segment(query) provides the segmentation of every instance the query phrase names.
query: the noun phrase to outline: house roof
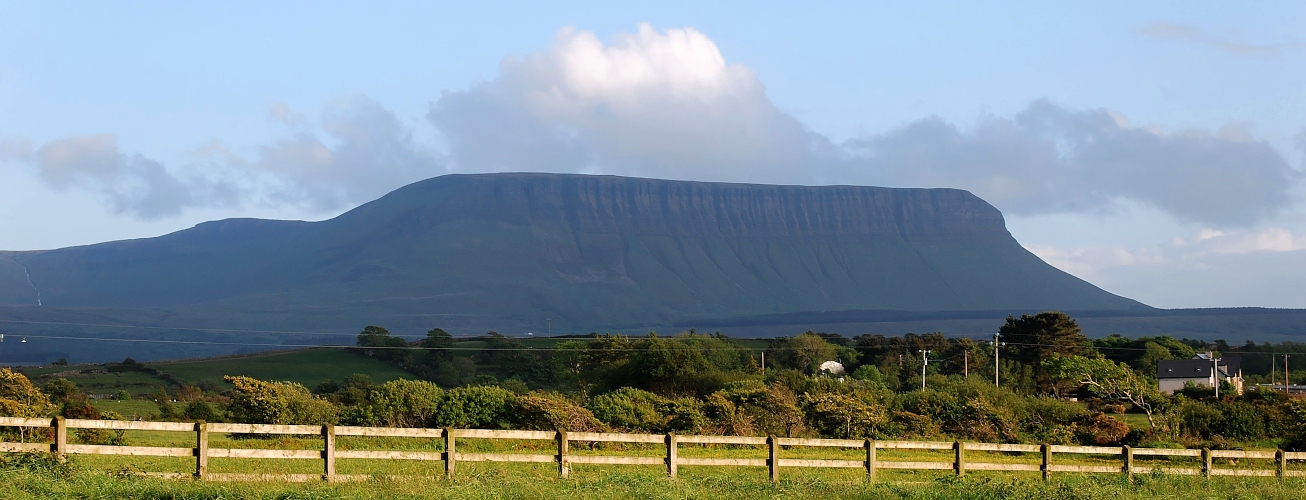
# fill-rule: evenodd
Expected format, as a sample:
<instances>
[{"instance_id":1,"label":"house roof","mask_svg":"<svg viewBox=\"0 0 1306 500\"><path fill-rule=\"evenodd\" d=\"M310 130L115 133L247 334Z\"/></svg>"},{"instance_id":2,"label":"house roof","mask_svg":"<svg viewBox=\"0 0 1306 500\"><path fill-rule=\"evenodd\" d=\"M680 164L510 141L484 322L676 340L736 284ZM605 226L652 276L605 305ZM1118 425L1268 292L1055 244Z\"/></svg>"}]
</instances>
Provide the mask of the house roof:
<instances>
[{"instance_id":1,"label":"house roof","mask_svg":"<svg viewBox=\"0 0 1306 500\"><path fill-rule=\"evenodd\" d=\"M1163 360L1158 362L1157 375L1158 379L1167 379L1180 378L1184 379L1197 378L1210 378L1213 364L1210 359L1195 358L1193 359ZM1237 357L1218 358L1221 377L1228 377L1230 373L1237 375L1240 370L1241 359Z\"/></svg>"}]
</instances>

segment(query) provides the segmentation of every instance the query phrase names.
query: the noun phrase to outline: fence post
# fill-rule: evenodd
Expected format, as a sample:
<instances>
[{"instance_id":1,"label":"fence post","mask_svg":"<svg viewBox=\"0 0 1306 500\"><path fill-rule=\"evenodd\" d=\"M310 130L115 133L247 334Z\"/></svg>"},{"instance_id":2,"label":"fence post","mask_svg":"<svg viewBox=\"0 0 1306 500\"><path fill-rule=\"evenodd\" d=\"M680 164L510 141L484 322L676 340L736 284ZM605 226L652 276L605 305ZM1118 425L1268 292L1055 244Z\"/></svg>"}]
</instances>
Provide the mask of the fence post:
<instances>
[{"instance_id":1,"label":"fence post","mask_svg":"<svg viewBox=\"0 0 1306 500\"><path fill-rule=\"evenodd\" d=\"M54 439L51 450L59 461L63 461L66 459L65 455L67 448L67 423L65 418L61 416L55 416L52 425L54 429Z\"/></svg>"},{"instance_id":2,"label":"fence post","mask_svg":"<svg viewBox=\"0 0 1306 500\"><path fill-rule=\"evenodd\" d=\"M866 439L865 443L866 453L866 473L868 482L872 482L875 480L876 466L876 445L874 440L870 439Z\"/></svg>"},{"instance_id":3,"label":"fence post","mask_svg":"<svg viewBox=\"0 0 1306 500\"><path fill-rule=\"evenodd\" d=\"M1041 444L1042 459L1041 470L1043 479L1047 481L1050 477L1050 468L1052 460L1052 447L1048 444Z\"/></svg>"},{"instance_id":4,"label":"fence post","mask_svg":"<svg viewBox=\"0 0 1306 500\"><path fill-rule=\"evenodd\" d=\"M1204 478L1209 478L1211 474L1212 462L1212 458L1210 448L1204 447L1201 452L1202 466L1202 474Z\"/></svg>"},{"instance_id":5,"label":"fence post","mask_svg":"<svg viewBox=\"0 0 1306 500\"><path fill-rule=\"evenodd\" d=\"M196 461L196 467L195 478L201 480L205 479L207 475L208 457L208 440L207 423L201 420L195 423L196 441L196 447L195 451Z\"/></svg>"},{"instance_id":6,"label":"fence post","mask_svg":"<svg viewBox=\"0 0 1306 500\"><path fill-rule=\"evenodd\" d=\"M769 458L767 462L769 470L770 478L771 482L778 482L778 469L779 465L778 460L778 443L775 436L768 436L767 443L769 450Z\"/></svg>"},{"instance_id":7,"label":"fence post","mask_svg":"<svg viewBox=\"0 0 1306 500\"><path fill-rule=\"evenodd\" d=\"M322 433L324 440L324 448L322 454L324 461L324 475L323 479L329 482L335 480L336 473L335 460L335 443L336 439L334 425L324 425L322 428Z\"/></svg>"},{"instance_id":8,"label":"fence post","mask_svg":"<svg viewBox=\"0 0 1306 500\"><path fill-rule=\"evenodd\" d=\"M1132 478L1134 466L1134 458L1132 446L1127 445L1122 447L1123 467L1123 471L1128 477Z\"/></svg>"},{"instance_id":9,"label":"fence post","mask_svg":"<svg viewBox=\"0 0 1306 500\"><path fill-rule=\"evenodd\" d=\"M677 463L678 455L676 435L672 432L668 432L665 439L666 445L666 461L669 478L674 478L678 477Z\"/></svg>"},{"instance_id":10,"label":"fence post","mask_svg":"<svg viewBox=\"0 0 1306 500\"><path fill-rule=\"evenodd\" d=\"M564 430L559 430L557 433L556 438L558 442L558 455L557 457L560 477L565 478L568 476L569 470L569 465L567 457L568 447L568 439Z\"/></svg>"},{"instance_id":11,"label":"fence post","mask_svg":"<svg viewBox=\"0 0 1306 500\"><path fill-rule=\"evenodd\" d=\"M447 478L453 478L456 460L455 447L455 440L452 428L444 428L445 460L445 473Z\"/></svg>"},{"instance_id":12,"label":"fence post","mask_svg":"<svg viewBox=\"0 0 1306 500\"><path fill-rule=\"evenodd\" d=\"M965 473L964 448L964 443L957 439L954 443L955 458L954 469L956 476L963 476Z\"/></svg>"},{"instance_id":13,"label":"fence post","mask_svg":"<svg viewBox=\"0 0 1306 500\"><path fill-rule=\"evenodd\" d=\"M1286 453L1282 450L1277 450L1275 459L1276 461L1276 476L1281 479L1286 476Z\"/></svg>"}]
</instances>

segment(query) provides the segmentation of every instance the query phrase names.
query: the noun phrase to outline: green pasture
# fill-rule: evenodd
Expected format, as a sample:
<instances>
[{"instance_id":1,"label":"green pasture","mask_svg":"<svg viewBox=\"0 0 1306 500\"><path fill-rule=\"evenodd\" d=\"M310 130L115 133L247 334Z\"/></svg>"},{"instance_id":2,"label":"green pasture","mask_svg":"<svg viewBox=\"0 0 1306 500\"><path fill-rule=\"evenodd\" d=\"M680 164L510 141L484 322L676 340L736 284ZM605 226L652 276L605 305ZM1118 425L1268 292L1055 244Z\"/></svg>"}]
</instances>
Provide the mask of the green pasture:
<instances>
[{"instance_id":1,"label":"green pasture","mask_svg":"<svg viewBox=\"0 0 1306 500\"><path fill-rule=\"evenodd\" d=\"M156 368L192 385L204 380L221 381L224 375L242 375L264 380L291 381L312 387L324 380L331 379L340 381L352 374L359 373L369 375L376 384L400 378L413 378L413 375L393 365L350 350L334 348L316 348L300 350L275 352L246 356L194 361L149 363L148 366Z\"/></svg>"},{"instance_id":2,"label":"green pasture","mask_svg":"<svg viewBox=\"0 0 1306 500\"><path fill-rule=\"evenodd\" d=\"M660 466L574 466L568 479L557 478L555 466L548 464L508 464L460 463L454 480L444 479L440 462L415 462L390 466L370 480L343 483L203 482L186 479L156 479L140 475L136 459L121 458L117 469L92 468L81 456L70 459L70 470L63 472L9 465L0 469L0 497L9 499L68 498L210 499L229 498L274 499L421 498L808 498L896 498L1049 499L1072 498L1299 498L1306 482L1299 479L1251 478L1204 478L1141 474L1128 478L1121 474L1064 474L1043 482L1035 473L973 473L961 478L940 473L904 473L869 483L854 470L782 469L779 483L769 483L765 470L730 467L682 467L679 479L668 479ZM267 472L319 472L310 465L280 466L266 464ZM418 476L404 479L384 479L386 473Z\"/></svg>"}]
</instances>

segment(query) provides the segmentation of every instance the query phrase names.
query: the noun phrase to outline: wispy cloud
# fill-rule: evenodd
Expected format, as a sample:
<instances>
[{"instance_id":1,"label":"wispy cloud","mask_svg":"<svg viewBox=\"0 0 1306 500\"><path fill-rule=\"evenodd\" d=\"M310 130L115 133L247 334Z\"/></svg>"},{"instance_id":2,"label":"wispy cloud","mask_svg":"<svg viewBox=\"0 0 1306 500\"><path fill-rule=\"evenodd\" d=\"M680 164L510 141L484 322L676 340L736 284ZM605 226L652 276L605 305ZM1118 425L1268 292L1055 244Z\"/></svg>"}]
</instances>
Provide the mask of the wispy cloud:
<instances>
[{"instance_id":1,"label":"wispy cloud","mask_svg":"<svg viewBox=\"0 0 1306 500\"><path fill-rule=\"evenodd\" d=\"M1225 52L1242 55L1278 55L1289 50L1301 50L1305 45L1301 42L1289 42L1262 44L1256 44L1237 41L1217 36L1206 32L1195 26L1179 23L1158 22L1139 28L1139 33L1152 38L1197 44Z\"/></svg>"}]
</instances>

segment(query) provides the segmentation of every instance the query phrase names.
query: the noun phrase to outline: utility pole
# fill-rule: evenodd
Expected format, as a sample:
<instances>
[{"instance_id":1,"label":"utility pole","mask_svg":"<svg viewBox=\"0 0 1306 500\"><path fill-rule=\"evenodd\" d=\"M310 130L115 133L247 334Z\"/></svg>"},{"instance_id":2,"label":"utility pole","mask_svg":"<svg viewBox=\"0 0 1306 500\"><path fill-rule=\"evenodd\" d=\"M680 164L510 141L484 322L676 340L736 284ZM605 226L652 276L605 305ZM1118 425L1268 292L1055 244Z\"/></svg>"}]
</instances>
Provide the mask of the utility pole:
<instances>
[{"instance_id":1,"label":"utility pole","mask_svg":"<svg viewBox=\"0 0 1306 500\"><path fill-rule=\"evenodd\" d=\"M765 370L765 351L761 351L761 368L764 374Z\"/></svg>"},{"instance_id":2,"label":"utility pole","mask_svg":"<svg viewBox=\"0 0 1306 500\"><path fill-rule=\"evenodd\" d=\"M964 361L964 378L968 378L968 349L967 351L963 351Z\"/></svg>"},{"instance_id":3,"label":"utility pole","mask_svg":"<svg viewBox=\"0 0 1306 500\"><path fill-rule=\"evenodd\" d=\"M1273 354L1269 356L1272 364L1271 383L1271 389L1273 389L1273 384L1276 383L1277 378L1276 361Z\"/></svg>"},{"instance_id":4,"label":"utility pole","mask_svg":"<svg viewBox=\"0 0 1306 500\"><path fill-rule=\"evenodd\" d=\"M1288 361L1289 355L1284 353L1284 359L1285 381L1285 394L1290 394L1290 382L1288 365Z\"/></svg>"},{"instance_id":5,"label":"utility pole","mask_svg":"<svg viewBox=\"0 0 1306 500\"><path fill-rule=\"evenodd\" d=\"M925 390L926 386L926 380L925 382L926 372L926 368L928 365L928 360L927 356L932 351L928 350L919 350L922 356L923 363L922 366L922 390Z\"/></svg>"},{"instance_id":6,"label":"utility pole","mask_svg":"<svg viewBox=\"0 0 1306 500\"><path fill-rule=\"evenodd\" d=\"M1213 382L1214 394L1217 400L1219 397L1219 392L1218 390L1219 386L1218 361L1214 356L1213 352L1208 351L1208 354L1211 359L1213 363L1213 368L1212 377Z\"/></svg>"},{"instance_id":7,"label":"utility pole","mask_svg":"<svg viewBox=\"0 0 1306 500\"><path fill-rule=\"evenodd\" d=\"M1000 387L999 378L999 341L1000 333L995 333L993 342L994 346L994 377L995 387Z\"/></svg>"}]
</instances>

